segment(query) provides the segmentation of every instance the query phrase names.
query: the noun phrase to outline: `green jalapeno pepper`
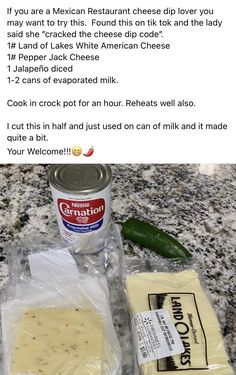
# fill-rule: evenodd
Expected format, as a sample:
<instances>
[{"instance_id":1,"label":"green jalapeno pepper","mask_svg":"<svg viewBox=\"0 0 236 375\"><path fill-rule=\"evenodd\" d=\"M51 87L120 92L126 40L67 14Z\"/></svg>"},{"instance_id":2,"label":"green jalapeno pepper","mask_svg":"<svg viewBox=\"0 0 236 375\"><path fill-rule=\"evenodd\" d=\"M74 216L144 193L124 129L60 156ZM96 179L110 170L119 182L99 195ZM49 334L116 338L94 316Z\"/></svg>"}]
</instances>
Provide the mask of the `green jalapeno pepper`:
<instances>
[{"instance_id":1,"label":"green jalapeno pepper","mask_svg":"<svg viewBox=\"0 0 236 375\"><path fill-rule=\"evenodd\" d=\"M186 248L175 239L168 234L164 232L164 231L153 226L152 225L135 218L130 218L123 223L119 223L122 227L122 233L125 238L132 241L157 253L165 257L170 258L187 258L191 257L191 255Z\"/></svg>"}]
</instances>

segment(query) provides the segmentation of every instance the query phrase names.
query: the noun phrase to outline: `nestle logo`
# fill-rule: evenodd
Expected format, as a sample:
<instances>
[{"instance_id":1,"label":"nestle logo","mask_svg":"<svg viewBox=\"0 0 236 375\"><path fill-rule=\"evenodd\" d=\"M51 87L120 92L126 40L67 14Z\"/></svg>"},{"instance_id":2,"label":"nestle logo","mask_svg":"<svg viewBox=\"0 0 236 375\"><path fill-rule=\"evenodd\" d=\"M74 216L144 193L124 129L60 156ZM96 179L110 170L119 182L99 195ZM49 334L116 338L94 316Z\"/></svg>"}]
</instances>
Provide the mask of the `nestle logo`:
<instances>
[{"instance_id":1,"label":"nestle logo","mask_svg":"<svg viewBox=\"0 0 236 375\"><path fill-rule=\"evenodd\" d=\"M72 200L58 199L57 202L59 211L62 218L66 221L72 224L80 225L84 225L96 223L98 221L103 218L105 211L105 203L104 199L98 199L86 201L76 201Z\"/></svg>"}]
</instances>

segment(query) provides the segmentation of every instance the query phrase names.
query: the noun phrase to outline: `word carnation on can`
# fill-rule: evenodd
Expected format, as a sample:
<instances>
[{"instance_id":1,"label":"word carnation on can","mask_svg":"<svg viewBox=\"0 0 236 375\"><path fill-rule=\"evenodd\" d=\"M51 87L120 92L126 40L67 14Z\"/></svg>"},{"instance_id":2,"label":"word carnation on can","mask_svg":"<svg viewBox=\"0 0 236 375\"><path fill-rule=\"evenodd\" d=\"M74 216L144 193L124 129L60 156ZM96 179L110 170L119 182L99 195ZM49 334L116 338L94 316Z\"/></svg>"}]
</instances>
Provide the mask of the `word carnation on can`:
<instances>
[{"instance_id":1,"label":"word carnation on can","mask_svg":"<svg viewBox=\"0 0 236 375\"><path fill-rule=\"evenodd\" d=\"M75 242L79 240L80 236L105 229L109 222L111 213L110 192L111 194L111 181L112 177L109 165L95 164L66 164L64 165L53 165L49 171L49 180L55 206L60 233L63 239L68 242Z\"/></svg>"}]
</instances>

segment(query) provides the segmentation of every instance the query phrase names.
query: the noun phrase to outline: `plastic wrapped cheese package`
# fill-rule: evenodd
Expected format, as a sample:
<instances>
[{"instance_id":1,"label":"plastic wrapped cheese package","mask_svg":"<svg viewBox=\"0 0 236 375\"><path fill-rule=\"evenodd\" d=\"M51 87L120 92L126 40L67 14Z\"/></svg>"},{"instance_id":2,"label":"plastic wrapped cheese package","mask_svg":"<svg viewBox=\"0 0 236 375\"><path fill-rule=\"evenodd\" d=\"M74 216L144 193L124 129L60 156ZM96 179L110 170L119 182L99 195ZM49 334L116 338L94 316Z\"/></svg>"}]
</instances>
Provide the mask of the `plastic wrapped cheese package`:
<instances>
[{"instance_id":1,"label":"plastic wrapped cheese package","mask_svg":"<svg viewBox=\"0 0 236 375\"><path fill-rule=\"evenodd\" d=\"M11 259L10 264L11 277L6 301L2 305L1 311L3 352L3 375L121 375L121 349L113 323L110 308L110 298L106 276L90 262L88 256L74 257L75 248L62 248L50 249L45 241L39 241L38 248L31 246L31 250L22 247L16 251L17 257Z\"/></svg>"},{"instance_id":2,"label":"plastic wrapped cheese package","mask_svg":"<svg viewBox=\"0 0 236 375\"><path fill-rule=\"evenodd\" d=\"M155 375L165 373L177 374L196 375L233 375L233 371L229 363L220 329L219 322L207 295L203 289L199 276L192 262L185 263L170 261L160 260L159 264L132 260L126 263L126 276L125 280L128 303L133 325L133 333L139 367L139 374L144 375Z\"/></svg>"}]
</instances>

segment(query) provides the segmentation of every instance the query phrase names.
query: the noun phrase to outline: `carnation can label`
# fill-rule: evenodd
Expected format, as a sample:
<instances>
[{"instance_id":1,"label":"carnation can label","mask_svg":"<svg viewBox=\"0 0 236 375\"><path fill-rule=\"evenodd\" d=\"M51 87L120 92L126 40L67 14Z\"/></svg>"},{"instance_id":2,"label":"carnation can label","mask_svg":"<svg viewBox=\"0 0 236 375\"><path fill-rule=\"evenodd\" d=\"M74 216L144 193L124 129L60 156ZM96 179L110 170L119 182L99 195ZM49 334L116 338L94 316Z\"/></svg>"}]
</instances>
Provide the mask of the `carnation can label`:
<instances>
[{"instance_id":1,"label":"carnation can label","mask_svg":"<svg viewBox=\"0 0 236 375\"><path fill-rule=\"evenodd\" d=\"M110 219L111 209L110 201L111 181L111 170L109 166L105 165L75 165L56 165L51 167L49 173L49 177L54 203L56 210L59 228L62 238L69 242L74 242L78 241L80 236L103 230L108 224Z\"/></svg>"}]
</instances>

